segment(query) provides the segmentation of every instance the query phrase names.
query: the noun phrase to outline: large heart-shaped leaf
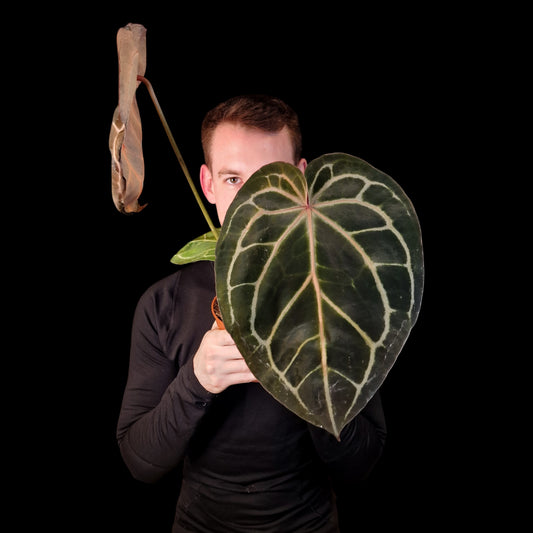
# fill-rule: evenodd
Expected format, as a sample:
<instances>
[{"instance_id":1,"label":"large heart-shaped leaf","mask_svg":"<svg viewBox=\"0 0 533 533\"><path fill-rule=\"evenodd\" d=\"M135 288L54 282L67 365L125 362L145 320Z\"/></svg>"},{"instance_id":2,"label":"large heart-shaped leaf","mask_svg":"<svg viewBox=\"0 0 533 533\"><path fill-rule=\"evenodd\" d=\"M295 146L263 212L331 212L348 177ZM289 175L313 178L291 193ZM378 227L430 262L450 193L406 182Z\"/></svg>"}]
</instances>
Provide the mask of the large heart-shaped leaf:
<instances>
[{"instance_id":1,"label":"large heart-shaped leaf","mask_svg":"<svg viewBox=\"0 0 533 533\"><path fill-rule=\"evenodd\" d=\"M417 318L422 298L424 269L421 233L416 213L408 197L392 178L360 159L346 154L327 154L311 162L303 175L297 168L286 163L273 163L260 169L242 187L227 212L217 245L215 267L217 296L225 325L255 376L277 400L305 420L339 437L341 430L366 404L383 382L401 350Z\"/></svg>"}]
</instances>

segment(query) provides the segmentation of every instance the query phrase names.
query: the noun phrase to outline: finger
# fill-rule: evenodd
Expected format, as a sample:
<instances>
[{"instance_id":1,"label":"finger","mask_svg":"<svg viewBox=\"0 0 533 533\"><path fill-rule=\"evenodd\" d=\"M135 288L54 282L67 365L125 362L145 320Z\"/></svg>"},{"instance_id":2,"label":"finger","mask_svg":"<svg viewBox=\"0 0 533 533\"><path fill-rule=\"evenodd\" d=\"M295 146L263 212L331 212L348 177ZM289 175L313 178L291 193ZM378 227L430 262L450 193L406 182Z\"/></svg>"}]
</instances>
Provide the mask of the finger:
<instances>
[{"instance_id":1,"label":"finger","mask_svg":"<svg viewBox=\"0 0 533 533\"><path fill-rule=\"evenodd\" d=\"M247 374L251 378L255 379L248 366L243 359L235 360L230 360L225 363L225 371L229 374Z\"/></svg>"},{"instance_id":2,"label":"finger","mask_svg":"<svg viewBox=\"0 0 533 533\"><path fill-rule=\"evenodd\" d=\"M211 358L224 362L235 361L244 361L242 356L234 344L230 345L217 345L213 347L212 352Z\"/></svg>"},{"instance_id":3,"label":"finger","mask_svg":"<svg viewBox=\"0 0 533 533\"><path fill-rule=\"evenodd\" d=\"M216 327L209 330L206 334L212 339L214 343L218 345L223 346L236 345L230 334L226 330L222 330Z\"/></svg>"},{"instance_id":4,"label":"finger","mask_svg":"<svg viewBox=\"0 0 533 533\"><path fill-rule=\"evenodd\" d=\"M246 383L258 383L258 381L252 373L249 370L241 372L237 372L227 375L227 379L228 385L232 385Z\"/></svg>"}]
</instances>

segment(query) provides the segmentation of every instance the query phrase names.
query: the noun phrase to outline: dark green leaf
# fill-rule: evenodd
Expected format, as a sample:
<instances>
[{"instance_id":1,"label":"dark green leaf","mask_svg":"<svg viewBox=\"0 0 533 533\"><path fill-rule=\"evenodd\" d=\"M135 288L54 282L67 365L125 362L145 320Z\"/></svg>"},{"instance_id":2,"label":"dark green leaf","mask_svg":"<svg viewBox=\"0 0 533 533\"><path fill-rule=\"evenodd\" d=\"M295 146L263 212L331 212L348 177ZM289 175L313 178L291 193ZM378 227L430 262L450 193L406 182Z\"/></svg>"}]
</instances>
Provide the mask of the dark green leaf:
<instances>
[{"instance_id":1,"label":"dark green leaf","mask_svg":"<svg viewBox=\"0 0 533 533\"><path fill-rule=\"evenodd\" d=\"M328 154L311 162L304 175L294 166L284 163L273 163L262 168L245 183L227 212L216 250L216 291L225 325L254 374L271 394L294 413L338 437L342 429L366 404L383 382L401 350L418 316L423 290L423 255L421 233L416 213L408 197L392 178L358 158L345 154Z\"/></svg>"}]
</instances>

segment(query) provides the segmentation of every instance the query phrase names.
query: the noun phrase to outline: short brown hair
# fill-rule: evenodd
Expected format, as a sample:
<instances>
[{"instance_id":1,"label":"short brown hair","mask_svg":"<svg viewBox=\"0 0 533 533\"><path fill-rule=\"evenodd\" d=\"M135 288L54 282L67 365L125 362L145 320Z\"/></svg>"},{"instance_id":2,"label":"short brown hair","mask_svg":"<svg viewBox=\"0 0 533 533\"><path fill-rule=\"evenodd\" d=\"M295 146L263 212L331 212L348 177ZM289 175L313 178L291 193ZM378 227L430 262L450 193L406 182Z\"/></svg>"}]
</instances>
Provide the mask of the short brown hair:
<instances>
[{"instance_id":1,"label":"short brown hair","mask_svg":"<svg viewBox=\"0 0 533 533\"><path fill-rule=\"evenodd\" d=\"M278 98L265 95L258 94L256 95L246 95L234 97L218 105L207 113L202 123L201 130L201 140L206 164L210 165L209 152L214 131L217 126L224 122L230 122L272 133L280 132L287 125L293 145L295 165L301 159L302 143L301 133L297 114L284 102Z\"/></svg>"}]
</instances>

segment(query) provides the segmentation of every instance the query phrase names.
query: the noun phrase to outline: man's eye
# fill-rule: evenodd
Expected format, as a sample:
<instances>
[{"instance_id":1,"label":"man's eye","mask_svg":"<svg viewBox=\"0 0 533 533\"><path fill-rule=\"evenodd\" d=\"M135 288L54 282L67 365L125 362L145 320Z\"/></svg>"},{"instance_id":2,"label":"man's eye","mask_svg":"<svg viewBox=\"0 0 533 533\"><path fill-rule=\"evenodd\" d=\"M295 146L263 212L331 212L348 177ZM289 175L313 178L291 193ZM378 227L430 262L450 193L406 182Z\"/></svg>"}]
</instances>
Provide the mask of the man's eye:
<instances>
[{"instance_id":1,"label":"man's eye","mask_svg":"<svg viewBox=\"0 0 533 533\"><path fill-rule=\"evenodd\" d=\"M239 183L240 179L240 178L235 176L231 176L231 177L226 178L226 182L232 185L235 185Z\"/></svg>"}]
</instances>

